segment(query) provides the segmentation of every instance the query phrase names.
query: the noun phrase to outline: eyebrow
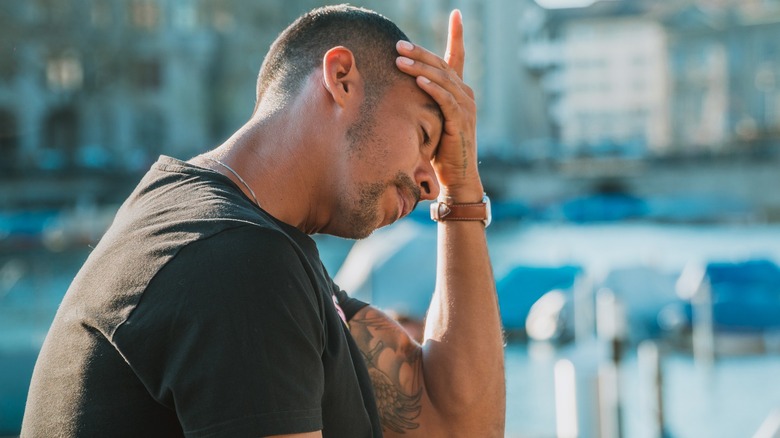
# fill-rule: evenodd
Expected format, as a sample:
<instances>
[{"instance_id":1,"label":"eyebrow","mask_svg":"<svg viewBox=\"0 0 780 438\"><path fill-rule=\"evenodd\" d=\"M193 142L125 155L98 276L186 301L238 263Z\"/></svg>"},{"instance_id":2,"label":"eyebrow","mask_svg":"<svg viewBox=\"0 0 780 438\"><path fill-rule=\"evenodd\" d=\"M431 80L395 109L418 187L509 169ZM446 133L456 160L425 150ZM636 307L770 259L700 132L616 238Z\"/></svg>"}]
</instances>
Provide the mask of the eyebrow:
<instances>
[{"instance_id":1,"label":"eyebrow","mask_svg":"<svg viewBox=\"0 0 780 438\"><path fill-rule=\"evenodd\" d=\"M424 106L424 108L435 115L439 120L443 130L444 124L444 117L440 107L436 104L435 103L427 102Z\"/></svg>"}]
</instances>

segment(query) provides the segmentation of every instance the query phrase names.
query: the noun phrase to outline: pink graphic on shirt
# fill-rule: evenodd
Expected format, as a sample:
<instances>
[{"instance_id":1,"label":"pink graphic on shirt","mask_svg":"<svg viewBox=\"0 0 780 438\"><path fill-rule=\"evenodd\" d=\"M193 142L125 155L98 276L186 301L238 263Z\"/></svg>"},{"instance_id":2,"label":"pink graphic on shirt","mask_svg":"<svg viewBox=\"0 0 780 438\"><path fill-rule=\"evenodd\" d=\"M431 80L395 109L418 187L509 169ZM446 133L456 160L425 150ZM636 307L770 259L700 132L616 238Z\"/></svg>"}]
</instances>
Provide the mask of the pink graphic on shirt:
<instances>
[{"instance_id":1,"label":"pink graphic on shirt","mask_svg":"<svg viewBox=\"0 0 780 438\"><path fill-rule=\"evenodd\" d=\"M335 295L332 295L333 302L339 315L346 326L349 327L345 314L342 308L341 308Z\"/></svg>"}]
</instances>

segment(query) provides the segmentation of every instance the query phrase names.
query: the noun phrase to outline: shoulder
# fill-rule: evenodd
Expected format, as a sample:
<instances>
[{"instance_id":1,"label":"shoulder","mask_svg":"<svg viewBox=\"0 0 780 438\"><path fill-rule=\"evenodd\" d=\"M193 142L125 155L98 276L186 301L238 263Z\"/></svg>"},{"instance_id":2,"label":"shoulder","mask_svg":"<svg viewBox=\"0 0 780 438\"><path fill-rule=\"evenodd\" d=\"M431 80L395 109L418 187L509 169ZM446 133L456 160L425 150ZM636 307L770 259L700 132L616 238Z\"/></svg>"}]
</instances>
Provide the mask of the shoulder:
<instances>
[{"instance_id":1,"label":"shoulder","mask_svg":"<svg viewBox=\"0 0 780 438\"><path fill-rule=\"evenodd\" d=\"M272 277L290 275L298 275L308 270L309 261L306 252L292 239L281 230L252 224L239 224L184 246L163 270L172 270L180 274L183 269L190 278L200 278L210 284L215 277L227 284L240 283L250 281L268 281Z\"/></svg>"},{"instance_id":2,"label":"shoulder","mask_svg":"<svg viewBox=\"0 0 780 438\"><path fill-rule=\"evenodd\" d=\"M232 259L239 256L254 257L261 257L273 255L282 256L305 255L302 248L288 235L279 228L269 224L265 224L234 222L220 231L196 241L182 248L182 252L190 251L195 255L222 255Z\"/></svg>"},{"instance_id":3,"label":"shoulder","mask_svg":"<svg viewBox=\"0 0 780 438\"><path fill-rule=\"evenodd\" d=\"M239 225L186 245L162 268L148 285L133 316L136 320L150 318L155 324L208 325L214 330L226 321L250 325L255 318L271 318L275 315L291 313L286 309L294 309L301 313L305 313L315 321L321 320L322 299L304 254L285 234L279 231L253 225Z\"/></svg>"}]
</instances>

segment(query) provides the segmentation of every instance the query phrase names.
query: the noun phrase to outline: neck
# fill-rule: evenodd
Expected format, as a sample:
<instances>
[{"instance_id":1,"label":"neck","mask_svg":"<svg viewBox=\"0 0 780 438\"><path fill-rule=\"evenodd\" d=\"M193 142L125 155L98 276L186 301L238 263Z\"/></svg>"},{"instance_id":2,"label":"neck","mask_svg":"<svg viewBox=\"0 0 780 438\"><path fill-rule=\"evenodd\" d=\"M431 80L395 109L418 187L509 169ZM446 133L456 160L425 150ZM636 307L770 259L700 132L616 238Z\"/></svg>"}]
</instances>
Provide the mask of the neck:
<instances>
[{"instance_id":1,"label":"neck","mask_svg":"<svg viewBox=\"0 0 780 438\"><path fill-rule=\"evenodd\" d=\"M293 111L281 111L267 118L255 116L222 145L200 157L196 157L193 162L219 172L232 179L251 200L253 191L260 206L272 216L309 234L321 231L330 220L330 207L337 182L332 178L339 173L334 167L340 165L332 160L341 154L334 153L334 141L323 136L322 122L310 111ZM241 178L237 178L228 170L204 158L216 159L233 169ZM244 180L250 190L244 187L240 179Z\"/></svg>"}]
</instances>

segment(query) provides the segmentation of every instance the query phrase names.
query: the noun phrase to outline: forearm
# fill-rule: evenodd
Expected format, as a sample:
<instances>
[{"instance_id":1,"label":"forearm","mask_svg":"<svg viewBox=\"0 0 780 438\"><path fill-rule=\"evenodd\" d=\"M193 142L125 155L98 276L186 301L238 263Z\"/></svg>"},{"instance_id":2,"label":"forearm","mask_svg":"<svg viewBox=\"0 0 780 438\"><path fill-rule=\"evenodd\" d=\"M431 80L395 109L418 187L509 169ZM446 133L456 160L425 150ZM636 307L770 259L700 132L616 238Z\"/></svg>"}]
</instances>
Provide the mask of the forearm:
<instances>
[{"instance_id":1,"label":"forearm","mask_svg":"<svg viewBox=\"0 0 780 438\"><path fill-rule=\"evenodd\" d=\"M422 365L425 394L433 411L430 416L452 434L445 435L503 437L505 418L505 394L502 334L495 289L483 224L478 221L445 221L438 224L437 283L427 320L422 355ZM403 42L396 45L401 56L395 61L399 69L415 78L417 85L435 101L441 111L444 121L438 146L431 161L443 196L449 196L458 204L480 202L483 193L477 165L476 106L473 90L462 81L465 56L462 18L459 11L453 11L450 17L446 55L443 60L424 48Z\"/></svg>"},{"instance_id":2,"label":"forearm","mask_svg":"<svg viewBox=\"0 0 780 438\"><path fill-rule=\"evenodd\" d=\"M494 281L486 241L484 226L479 222L444 221L438 224L438 253L436 291L427 318L423 351L423 367L426 390L432 403L444 418L450 418L454 421L467 421L475 423L461 427L481 427L484 433L489 430L497 436L503 436L505 413L505 387L503 353L503 340Z\"/></svg>"}]
</instances>

